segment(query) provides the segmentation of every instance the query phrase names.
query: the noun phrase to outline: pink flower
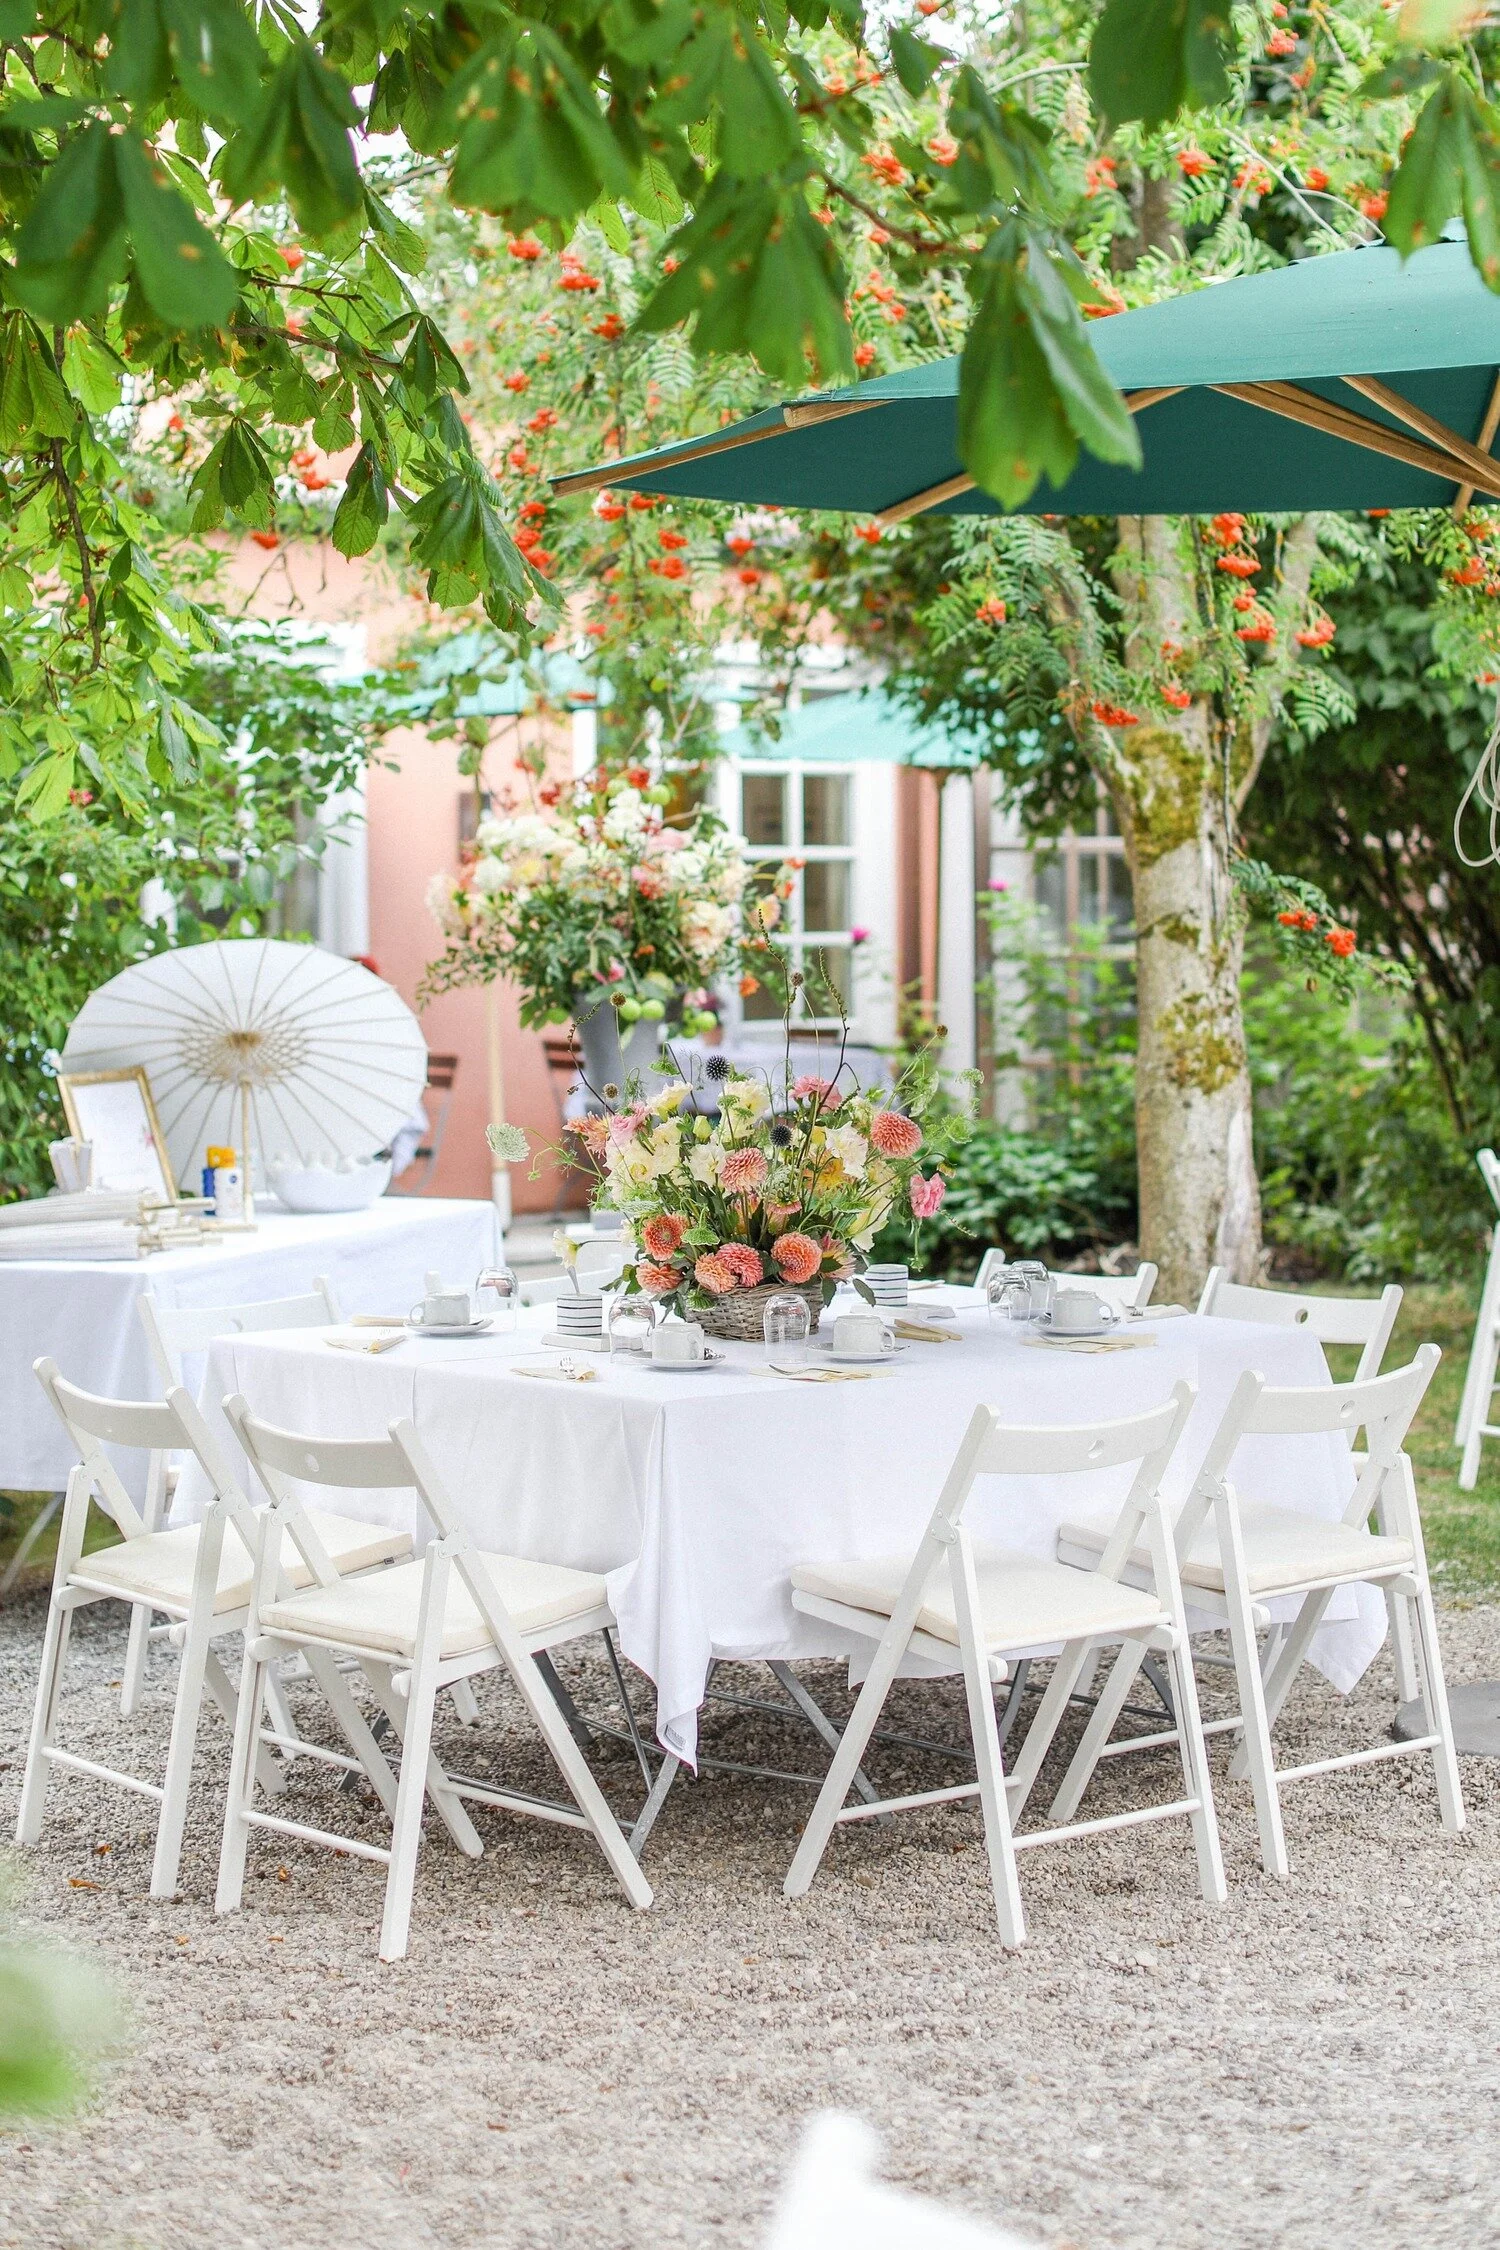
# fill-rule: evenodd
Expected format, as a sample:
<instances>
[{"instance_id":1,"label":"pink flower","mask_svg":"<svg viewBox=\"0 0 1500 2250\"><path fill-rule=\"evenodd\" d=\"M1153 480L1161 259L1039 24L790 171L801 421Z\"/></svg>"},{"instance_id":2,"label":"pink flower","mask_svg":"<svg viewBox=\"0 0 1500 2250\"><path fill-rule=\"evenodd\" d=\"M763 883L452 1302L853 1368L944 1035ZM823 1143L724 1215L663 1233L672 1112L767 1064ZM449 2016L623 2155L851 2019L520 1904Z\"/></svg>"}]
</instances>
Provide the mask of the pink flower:
<instances>
[{"instance_id":1,"label":"pink flower","mask_svg":"<svg viewBox=\"0 0 1500 2250\"><path fill-rule=\"evenodd\" d=\"M904 1159L913 1156L921 1146L922 1136L920 1129L912 1120L894 1111L881 1110L873 1117L869 1137L876 1149L887 1158Z\"/></svg>"},{"instance_id":2,"label":"pink flower","mask_svg":"<svg viewBox=\"0 0 1500 2250\"><path fill-rule=\"evenodd\" d=\"M759 1253L747 1244L730 1243L721 1246L716 1254L720 1262L731 1269L739 1285L748 1288L758 1285L764 1278L763 1263Z\"/></svg>"},{"instance_id":3,"label":"pink flower","mask_svg":"<svg viewBox=\"0 0 1500 2250\"><path fill-rule=\"evenodd\" d=\"M634 881L637 892L645 900L655 900L663 896L667 887L665 878L658 870L644 866L634 869Z\"/></svg>"},{"instance_id":4,"label":"pink flower","mask_svg":"<svg viewBox=\"0 0 1500 2250\"><path fill-rule=\"evenodd\" d=\"M910 1202L914 1217L919 1220L935 1217L941 1209L946 1193L946 1183L940 1174L935 1173L926 1180L918 1173L911 1178L909 1185Z\"/></svg>"},{"instance_id":5,"label":"pink flower","mask_svg":"<svg viewBox=\"0 0 1500 2250\"><path fill-rule=\"evenodd\" d=\"M772 1247L772 1257L784 1278L795 1285L812 1280L819 1270L823 1254L819 1243L805 1233L791 1232L780 1237Z\"/></svg>"},{"instance_id":6,"label":"pink flower","mask_svg":"<svg viewBox=\"0 0 1500 2250\"><path fill-rule=\"evenodd\" d=\"M699 1257L694 1264L694 1277L698 1284L715 1296L723 1296L733 1291L739 1283L734 1267L721 1252L710 1252Z\"/></svg>"},{"instance_id":7,"label":"pink flower","mask_svg":"<svg viewBox=\"0 0 1500 2250\"><path fill-rule=\"evenodd\" d=\"M724 1157L719 1166L719 1185L726 1196L738 1198L752 1196L766 1181L768 1170L766 1157L759 1149L734 1150Z\"/></svg>"},{"instance_id":8,"label":"pink flower","mask_svg":"<svg viewBox=\"0 0 1500 2250\"><path fill-rule=\"evenodd\" d=\"M593 1113L572 1121L568 1128L581 1141L589 1153L597 1157L602 1156L608 1141L608 1122L605 1117Z\"/></svg>"},{"instance_id":9,"label":"pink flower","mask_svg":"<svg viewBox=\"0 0 1500 2250\"><path fill-rule=\"evenodd\" d=\"M635 1273L639 1288L646 1294L654 1297L671 1293L681 1286L683 1275L676 1266L646 1260L636 1264Z\"/></svg>"},{"instance_id":10,"label":"pink flower","mask_svg":"<svg viewBox=\"0 0 1500 2250\"><path fill-rule=\"evenodd\" d=\"M632 1109L615 1115L609 1120L608 1138L617 1145L625 1145L634 1139L647 1120L644 1104L636 1104Z\"/></svg>"},{"instance_id":11,"label":"pink flower","mask_svg":"<svg viewBox=\"0 0 1500 2250\"><path fill-rule=\"evenodd\" d=\"M821 1109L837 1106L839 1100L832 1082L820 1076L809 1074L800 1077L794 1081L791 1089L794 1099L816 1098Z\"/></svg>"},{"instance_id":12,"label":"pink flower","mask_svg":"<svg viewBox=\"0 0 1500 2250\"><path fill-rule=\"evenodd\" d=\"M642 1229L642 1243L653 1260L670 1260L676 1253L688 1228L688 1222L685 1217L673 1214L663 1214L650 1219Z\"/></svg>"},{"instance_id":13,"label":"pink flower","mask_svg":"<svg viewBox=\"0 0 1500 2250\"><path fill-rule=\"evenodd\" d=\"M870 929L865 926L856 925L851 928L850 935L851 945L858 946L868 941L872 933Z\"/></svg>"}]
</instances>

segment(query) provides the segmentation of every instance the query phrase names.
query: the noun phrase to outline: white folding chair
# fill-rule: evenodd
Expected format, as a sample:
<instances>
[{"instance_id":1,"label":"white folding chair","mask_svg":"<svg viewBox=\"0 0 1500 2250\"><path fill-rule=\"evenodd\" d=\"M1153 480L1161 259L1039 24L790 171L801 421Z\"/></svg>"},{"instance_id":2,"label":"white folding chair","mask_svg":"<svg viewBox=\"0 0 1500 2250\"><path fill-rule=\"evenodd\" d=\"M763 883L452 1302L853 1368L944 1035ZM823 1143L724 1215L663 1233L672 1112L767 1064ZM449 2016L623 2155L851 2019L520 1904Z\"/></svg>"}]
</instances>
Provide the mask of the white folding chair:
<instances>
[{"instance_id":1,"label":"white folding chair","mask_svg":"<svg viewBox=\"0 0 1500 2250\"><path fill-rule=\"evenodd\" d=\"M1198 1306L1198 1314L1275 1325L1303 1326L1324 1345L1362 1346L1353 1380L1363 1382L1379 1375L1404 1297L1400 1285L1387 1285L1378 1298L1306 1295L1227 1282L1220 1267L1210 1268ZM1403 1703L1413 1700L1419 1691L1407 1609L1389 1592L1386 1599L1398 1698ZM1377 1528L1384 1533L1388 1526L1377 1512Z\"/></svg>"},{"instance_id":2,"label":"white folding chair","mask_svg":"<svg viewBox=\"0 0 1500 2250\"><path fill-rule=\"evenodd\" d=\"M1473 1490L1477 1480L1484 1437L1500 1435L1500 1426L1490 1422L1500 1351L1500 1220L1492 1230L1484 1284L1455 1432L1454 1445L1463 1452L1458 1482L1463 1490ZM1477 1163L1493 1200L1500 1207L1500 1159L1491 1148L1478 1151Z\"/></svg>"},{"instance_id":3,"label":"white folding chair","mask_svg":"<svg viewBox=\"0 0 1500 2250\"><path fill-rule=\"evenodd\" d=\"M245 1627L259 1533L257 1514L240 1491L189 1393L174 1384L164 1402L123 1402L93 1396L64 1381L51 1359L39 1359L34 1370L80 1454L66 1493L17 1830L18 1843L38 1842L53 1770L76 1771L146 1796L160 1805L151 1883L152 1896L175 1892L202 1698L205 1687L232 1724L236 1697L211 1642ZM124 1602L133 1615L160 1613L173 1622L165 1629L181 1651L175 1707L164 1778L160 1784L102 1765L57 1747L58 1709L72 1616L77 1609L103 1601ZM168 1531L151 1530L133 1505L104 1447L108 1444L149 1453L153 1484L171 1451L196 1453L216 1495L202 1522ZM410 1535L322 1513L300 1521L280 1564L290 1582L305 1584L316 1575L369 1568L410 1552ZM253 1742L259 1771L267 1788L284 1788L281 1770L264 1752L268 1740L289 1756L325 1754L298 1739L278 1693L273 1704L275 1726ZM123 1535L120 1544L83 1554L90 1501L95 1501Z\"/></svg>"},{"instance_id":4,"label":"white folding chair","mask_svg":"<svg viewBox=\"0 0 1500 2250\"><path fill-rule=\"evenodd\" d=\"M854 1649L878 1643L866 1679L783 1887L790 1898L807 1892L836 1825L920 1806L979 1797L1001 1941L1014 1948L1026 1939L1014 1855L1036 1845L1167 1818L1190 1818L1204 1899L1222 1903L1225 1886L1170 1526L1160 1494L1161 1479L1192 1407L1194 1389L1180 1382L1166 1404L1126 1420L1063 1428L1007 1428L995 1408L977 1407L916 1554L803 1566L792 1573L794 1607L845 1634ZM1165 1655L1174 1685L1175 1727L1153 1739L1178 1745L1186 1794L1172 1802L1016 1836L1013 1831L1086 1662L1100 1646L1121 1643L1132 1673L1148 1650ZM910 1655L951 1671L955 1657L964 1676L977 1782L845 1806L850 1785L899 1667ZM1104 1554L1080 1568L973 1542L961 1518L977 1477L987 1475L1053 1476L1133 1466L1137 1470ZM1011 1778L1003 1772L992 1686L1005 1657L1054 1649L1063 1646ZM1143 1535L1150 1560L1150 1589L1127 1586L1119 1572ZM1091 1724L1077 1758L1094 1765L1110 1731Z\"/></svg>"},{"instance_id":5,"label":"white folding chair","mask_svg":"<svg viewBox=\"0 0 1500 2250\"><path fill-rule=\"evenodd\" d=\"M1241 1376L1175 1527L1175 1540L1183 1586L1191 1606L1228 1626L1241 1705L1239 1717L1211 1722L1206 1732L1240 1731L1243 1738L1230 1767L1231 1779L1252 1778L1264 1868L1277 1876L1289 1870L1278 1792L1291 1781L1391 1758L1432 1752L1443 1826L1456 1832L1465 1819L1412 1468L1402 1444L1441 1355L1428 1343L1409 1366L1373 1380L1338 1386L1270 1389L1254 1371ZM1408 1609L1426 1730L1419 1737L1278 1770L1270 1735L1335 1592L1355 1582L1375 1584ZM1241 1438L1341 1432L1351 1439L1363 1427L1368 1441L1354 1493L1340 1520L1332 1522L1258 1498L1242 1500L1228 1474ZM1071 1523L1059 1531L1059 1557L1081 1564L1115 1536L1104 1523ZM1263 1667L1256 1636L1271 1625L1266 1603L1283 1596L1298 1598L1297 1614ZM1099 1713L1120 1708L1138 1666L1126 1651L1100 1697ZM1066 1820L1088 1774L1074 1770L1051 1810ZM1140 1582L1152 1558L1140 1549L1126 1562L1126 1578ZM1377 1509L1390 1530L1373 1534L1367 1526Z\"/></svg>"},{"instance_id":6,"label":"white folding chair","mask_svg":"<svg viewBox=\"0 0 1500 2250\"><path fill-rule=\"evenodd\" d=\"M340 1314L329 1282L319 1276L310 1292L244 1305L207 1307L166 1305L148 1289L137 1298L137 1307L164 1396L175 1386L186 1385L185 1359L205 1352L214 1341L229 1334L338 1324ZM129 1718L134 1712L144 1678L151 1622L149 1609L138 1607L133 1611L121 1684L121 1714ZM147 1491L141 1517L148 1531L160 1530L177 1484L178 1464L168 1460L154 1488Z\"/></svg>"},{"instance_id":7,"label":"white folding chair","mask_svg":"<svg viewBox=\"0 0 1500 2250\"><path fill-rule=\"evenodd\" d=\"M398 1960L407 1947L424 1796L429 1796L455 1841L472 1858L483 1851L463 1801L471 1800L592 1832L632 1905L644 1909L653 1896L535 1661L540 1654L613 1625L602 1576L589 1572L477 1550L464 1531L410 1422L394 1422L386 1440L330 1441L277 1429L252 1417L242 1397L225 1402L225 1410L272 1504L265 1521L245 1654L216 1904L219 1914L240 1907L249 1831L257 1827L383 1863L388 1868L379 1957ZM256 1807L254 1746L269 1667L292 1650L355 1659L402 1744L400 1786L381 1797L392 1819L391 1844L380 1846L285 1819ZM435 1532L422 1558L365 1581L326 1582L285 1595L276 1583L277 1524L295 1501L290 1480L336 1489L415 1489ZM572 1794L569 1806L448 1775L431 1748L435 1697L443 1688L493 1670L507 1671Z\"/></svg>"},{"instance_id":8,"label":"white folding chair","mask_svg":"<svg viewBox=\"0 0 1500 2250\"><path fill-rule=\"evenodd\" d=\"M1112 1306L1122 1310L1144 1308L1150 1301L1159 1270L1155 1263L1144 1262L1133 1275L1052 1273L1051 1277L1058 1287L1074 1286L1091 1291ZM974 1286L982 1291L996 1272L1011 1261L1010 1254L999 1247L986 1250L975 1277Z\"/></svg>"}]
</instances>

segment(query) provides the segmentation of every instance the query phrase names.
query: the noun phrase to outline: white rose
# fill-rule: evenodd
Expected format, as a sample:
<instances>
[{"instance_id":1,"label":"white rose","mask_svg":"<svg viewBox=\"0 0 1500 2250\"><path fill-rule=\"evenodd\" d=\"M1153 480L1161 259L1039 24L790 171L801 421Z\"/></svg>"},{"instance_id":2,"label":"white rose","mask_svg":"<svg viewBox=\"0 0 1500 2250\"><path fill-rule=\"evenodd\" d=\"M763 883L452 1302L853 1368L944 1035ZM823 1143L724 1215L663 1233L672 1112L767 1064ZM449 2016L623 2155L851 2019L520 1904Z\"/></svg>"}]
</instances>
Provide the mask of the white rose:
<instances>
[{"instance_id":1,"label":"white rose","mask_svg":"<svg viewBox=\"0 0 1500 2250\"><path fill-rule=\"evenodd\" d=\"M689 1152L687 1162L689 1171L695 1181L702 1185L711 1186L716 1183L721 1152L713 1143L694 1144Z\"/></svg>"},{"instance_id":2,"label":"white rose","mask_svg":"<svg viewBox=\"0 0 1500 2250\"><path fill-rule=\"evenodd\" d=\"M868 1141L851 1125L843 1125L827 1133L827 1146L851 1179L858 1177L863 1173L868 1155Z\"/></svg>"}]
</instances>

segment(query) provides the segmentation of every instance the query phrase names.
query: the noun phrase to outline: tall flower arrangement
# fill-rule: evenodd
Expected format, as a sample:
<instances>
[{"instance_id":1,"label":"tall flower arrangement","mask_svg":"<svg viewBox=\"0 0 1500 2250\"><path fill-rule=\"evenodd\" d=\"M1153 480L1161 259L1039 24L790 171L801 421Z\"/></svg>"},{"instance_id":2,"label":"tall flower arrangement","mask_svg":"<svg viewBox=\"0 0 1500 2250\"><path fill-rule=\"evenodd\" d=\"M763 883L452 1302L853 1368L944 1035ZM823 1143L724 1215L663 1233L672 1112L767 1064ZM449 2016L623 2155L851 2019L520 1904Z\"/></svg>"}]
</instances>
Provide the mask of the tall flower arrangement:
<instances>
[{"instance_id":1,"label":"tall flower arrangement","mask_svg":"<svg viewBox=\"0 0 1500 2250\"><path fill-rule=\"evenodd\" d=\"M544 809L518 811L480 823L472 856L459 873L434 876L427 900L447 943L423 984L432 993L506 976L520 987L523 1025L554 1024L607 997L626 1025L676 1014L688 1033L714 1028L707 992L717 978L738 972L744 946L764 957L766 917L776 901L747 896L749 869L739 845L712 811L700 809L682 826L665 820L667 793L643 767L598 774L565 790L554 784L537 792Z\"/></svg>"},{"instance_id":2,"label":"tall flower arrangement","mask_svg":"<svg viewBox=\"0 0 1500 2250\"><path fill-rule=\"evenodd\" d=\"M580 1119L570 1129L597 1178L596 1204L624 1214L634 1252L624 1286L689 1314L768 1283L802 1288L819 1282L826 1300L839 1280L857 1273L880 1230L895 1213L908 1214L914 1231L941 1208L946 1186L940 1163L970 1131L970 1112L945 1096L934 1061L919 1054L890 1089L876 1093L854 1085L841 1061L832 1075L747 1074L712 1056L705 1073L717 1096L718 1119L693 1111L694 1088L680 1076L649 1097L637 1085L609 1112Z\"/></svg>"}]
</instances>

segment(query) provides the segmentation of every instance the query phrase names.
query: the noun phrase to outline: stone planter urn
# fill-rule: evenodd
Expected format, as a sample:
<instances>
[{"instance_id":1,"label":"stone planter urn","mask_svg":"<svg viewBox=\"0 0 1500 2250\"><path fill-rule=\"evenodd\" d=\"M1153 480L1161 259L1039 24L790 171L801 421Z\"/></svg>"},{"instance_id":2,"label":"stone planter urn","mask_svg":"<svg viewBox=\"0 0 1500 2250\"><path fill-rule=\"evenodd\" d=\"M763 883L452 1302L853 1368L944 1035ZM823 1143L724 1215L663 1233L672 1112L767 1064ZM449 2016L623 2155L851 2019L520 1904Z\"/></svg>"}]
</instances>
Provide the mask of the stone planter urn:
<instances>
[{"instance_id":1,"label":"stone planter urn","mask_svg":"<svg viewBox=\"0 0 1500 2250\"><path fill-rule=\"evenodd\" d=\"M634 1073L646 1074L660 1054L664 1028L662 1022L642 1020L629 1027L622 1042L623 1027L606 991L597 999L575 1006L573 1019L583 1057L583 1072L592 1091L591 1102L602 1096L605 1085L613 1084L623 1090L627 1080Z\"/></svg>"}]
</instances>

